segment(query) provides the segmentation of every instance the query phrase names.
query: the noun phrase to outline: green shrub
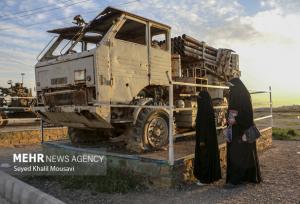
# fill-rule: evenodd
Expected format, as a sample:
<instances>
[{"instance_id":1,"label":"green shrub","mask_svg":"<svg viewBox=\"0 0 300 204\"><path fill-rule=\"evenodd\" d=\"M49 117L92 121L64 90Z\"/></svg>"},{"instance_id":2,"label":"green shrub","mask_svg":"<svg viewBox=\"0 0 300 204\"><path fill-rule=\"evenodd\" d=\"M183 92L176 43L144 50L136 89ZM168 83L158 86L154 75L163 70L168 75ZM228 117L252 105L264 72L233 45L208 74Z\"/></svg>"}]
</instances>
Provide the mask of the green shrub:
<instances>
[{"instance_id":1,"label":"green shrub","mask_svg":"<svg viewBox=\"0 0 300 204\"><path fill-rule=\"evenodd\" d=\"M297 135L294 129L289 129L287 132L288 135L295 136Z\"/></svg>"},{"instance_id":2,"label":"green shrub","mask_svg":"<svg viewBox=\"0 0 300 204\"><path fill-rule=\"evenodd\" d=\"M103 176L66 176L62 179L58 177L59 181L64 188L73 189L93 189L98 192L115 193L113 192L125 193L133 190L135 191L144 190L146 187L141 183L145 179L140 176L136 175L132 172L128 171L126 172L112 169L107 171L107 175Z\"/></svg>"},{"instance_id":3,"label":"green shrub","mask_svg":"<svg viewBox=\"0 0 300 204\"><path fill-rule=\"evenodd\" d=\"M287 129L277 128L273 128L273 139L282 140L296 140L300 138L300 136L299 132L293 129Z\"/></svg>"}]
</instances>

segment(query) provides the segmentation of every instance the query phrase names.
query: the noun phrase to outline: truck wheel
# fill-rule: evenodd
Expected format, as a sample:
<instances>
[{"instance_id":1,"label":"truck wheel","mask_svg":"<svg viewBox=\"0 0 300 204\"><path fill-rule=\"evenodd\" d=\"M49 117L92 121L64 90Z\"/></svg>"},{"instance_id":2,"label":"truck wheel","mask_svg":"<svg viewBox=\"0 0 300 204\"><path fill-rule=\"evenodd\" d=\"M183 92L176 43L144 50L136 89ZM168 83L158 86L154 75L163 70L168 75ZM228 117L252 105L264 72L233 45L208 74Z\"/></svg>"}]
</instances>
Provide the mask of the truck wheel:
<instances>
[{"instance_id":1,"label":"truck wheel","mask_svg":"<svg viewBox=\"0 0 300 204\"><path fill-rule=\"evenodd\" d=\"M136 148L135 149L129 148L131 150L138 152L149 150L149 151L154 150L162 149L164 147L168 144L169 130L169 121L168 114L165 110L150 109L144 108L139 114L133 131L134 135L133 141L128 141L136 145L130 144L128 145L131 147L135 146L140 148L140 150Z\"/></svg>"},{"instance_id":2,"label":"truck wheel","mask_svg":"<svg viewBox=\"0 0 300 204\"><path fill-rule=\"evenodd\" d=\"M7 117L5 113L4 112L0 112L0 128L1 128L5 127L8 123L8 121L4 119L7 119Z\"/></svg>"}]
</instances>

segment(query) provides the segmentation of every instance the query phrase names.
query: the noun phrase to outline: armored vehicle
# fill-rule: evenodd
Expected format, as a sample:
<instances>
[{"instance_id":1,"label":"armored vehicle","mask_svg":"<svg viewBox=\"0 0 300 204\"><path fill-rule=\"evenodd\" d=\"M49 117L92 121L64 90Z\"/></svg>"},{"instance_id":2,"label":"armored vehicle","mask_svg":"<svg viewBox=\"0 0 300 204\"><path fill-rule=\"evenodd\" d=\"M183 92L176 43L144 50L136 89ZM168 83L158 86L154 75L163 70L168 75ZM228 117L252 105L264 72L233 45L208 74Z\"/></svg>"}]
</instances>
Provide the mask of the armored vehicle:
<instances>
[{"instance_id":1,"label":"armored vehicle","mask_svg":"<svg viewBox=\"0 0 300 204\"><path fill-rule=\"evenodd\" d=\"M74 144L92 142L110 137L120 136L126 140L128 149L137 151L162 149L168 142L169 115L166 108L169 104L169 87L174 81L192 84L203 84L224 85L227 79L240 74L238 66L238 55L227 49L217 49L186 35L181 36L171 39L171 30L170 26L115 8L108 7L87 24L80 15L75 17L75 26L56 29L47 32L57 34L40 55L39 60L35 67L38 106L34 108L44 120L51 123L68 126L70 139ZM174 86L173 96L176 107L196 107L196 97L198 92L205 87L190 87ZM180 132L194 128L195 110L187 110L174 114L173 130ZM225 103L222 89L209 90L217 106ZM218 123L222 123L224 112L217 112ZM154 106L162 108L150 108Z\"/></svg>"},{"instance_id":2,"label":"armored vehicle","mask_svg":"<svg viewBox=\"0 0 300 204\"><path fill-rule=\"evenodd\" d=\"M35 102L35 97L32 96L32 90L23 86L23 83L13 83L10 79L8 82L9 87L8 88L2 87L0 87L0 128L5 126L9 123L7 119L16 118L35 118L36 116L31 110L30 106L34 105L36 101Z\"/></svg>"}]
</instances>

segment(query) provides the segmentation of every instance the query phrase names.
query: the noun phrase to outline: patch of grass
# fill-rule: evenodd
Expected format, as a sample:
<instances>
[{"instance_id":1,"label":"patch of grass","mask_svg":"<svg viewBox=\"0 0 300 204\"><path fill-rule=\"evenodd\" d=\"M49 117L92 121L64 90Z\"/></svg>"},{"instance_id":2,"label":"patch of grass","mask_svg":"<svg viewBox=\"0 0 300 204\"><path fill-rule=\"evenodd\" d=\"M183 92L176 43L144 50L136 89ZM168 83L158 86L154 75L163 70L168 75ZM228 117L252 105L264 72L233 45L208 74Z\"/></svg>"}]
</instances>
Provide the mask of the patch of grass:
<instances>
[{"instance_id":1,"label":"patch of grass","mask_svg":"<svg viewBox=\"0 0 300 204\"><path fill-rule=\"evenodd\" d=\"M274 128L273 129L273 139L282 140L296 140L300 139L300 135L299 131L297 131L293 129Z\"/></svg>"},{"instance_id":2,"label":"patch of grass","mask_svg":"<svg viewBox=\"0 0 300 204\"><path fill-rule=\"evenodd\" d=\"M288 135L295 136L297 135L296 131L293 129L289 129L287 132Z\"/></svg>"},{"instance_id":3,"label":"patch of grass","mask_svg":"<svg viewBox=\"0 0 300 204\"><path fill-rule=\"evenodd\" d=\"M38 188L41 184L50 183L58 183L62 189L81 190L86 190L91 191L97 193L97 192L110 193L127 193L131 191L143 191L147 189L146 185L143 184L143 182L147 178L137 175L130 171L123 170L109 169L106 175L100 176L23 176L18 178Z\"/></svg>"},{"instance_id":4,"label":"patch of grass","mask_svg":"<svg viewBox=\"0 0 300 204\"><path fill-rule=\"evenodd\" d=\"M57 177L58 182L61 184L63 188L74 189L87 189L89 190L93 189L98 192L115 193L115 192L122 193L126 193L130 191L141 191L146 189L146 186L141 183L146 179L129 171L119 170L112 169L107 172L107 175L103 176L71 176Z\"/></svg>"}]
</instances>

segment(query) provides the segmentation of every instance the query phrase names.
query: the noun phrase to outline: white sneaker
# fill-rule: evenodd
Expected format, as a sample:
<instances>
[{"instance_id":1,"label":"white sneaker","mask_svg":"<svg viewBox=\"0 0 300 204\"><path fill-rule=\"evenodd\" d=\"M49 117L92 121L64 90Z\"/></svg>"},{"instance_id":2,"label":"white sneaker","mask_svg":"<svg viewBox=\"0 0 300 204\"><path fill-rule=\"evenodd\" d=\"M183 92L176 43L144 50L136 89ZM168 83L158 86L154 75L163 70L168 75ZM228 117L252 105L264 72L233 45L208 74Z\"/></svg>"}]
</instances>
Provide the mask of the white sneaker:
<instances>
[{"instance_id":1,"label":"white sneaker","mask_svg":"<svg viewBox=\"0 0 300 204\"><path fill-rule=\"evenodd\" d=\"M205 186L209 184L202 183L198 180L197 182L196 180L196 185L201 186Z\"/></svg>"}]
</instances>

